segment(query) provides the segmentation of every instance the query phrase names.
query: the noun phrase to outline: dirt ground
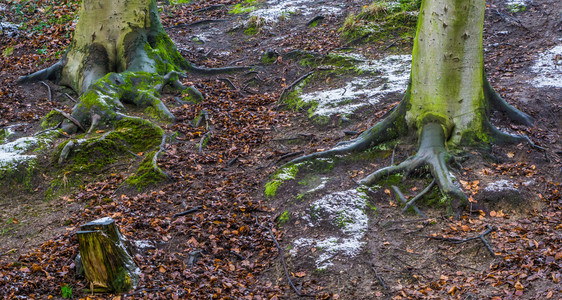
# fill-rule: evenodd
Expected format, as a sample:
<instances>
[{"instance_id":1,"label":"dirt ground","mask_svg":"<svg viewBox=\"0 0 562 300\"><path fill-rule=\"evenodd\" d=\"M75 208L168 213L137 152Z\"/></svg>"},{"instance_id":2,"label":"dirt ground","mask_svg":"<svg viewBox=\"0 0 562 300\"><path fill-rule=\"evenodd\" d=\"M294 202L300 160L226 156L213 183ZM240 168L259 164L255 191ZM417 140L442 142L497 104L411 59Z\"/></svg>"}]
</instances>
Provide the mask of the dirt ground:
<instances>
[{"instance_id":1,"label":"dirt ground","mask_svg":"<svg viewBox=\"0 0 562 300\"><path fill-rule=\"evenodd\" d=\"M210 67L235 65L254 66L254 72L203 77L189 76L184 83L192 83L204 93L207 102L195 107L180 105L173 99L180 94L168 90L162 97L179 121L165 129L179 133L176 142L169 144L159 164L175 181L140 192L120 189L122 180L134 170L126 166L117 166L99 174L88 174L83 184L50 201L43 196L56 175L48 170L54 166L48 152L40 154L41 171L33 180L32 192L5 185L0 186L0 291L5 298L18 295L31 298L59 297L62 284L72 284L76 297L85 297L86 282L74 277L73 262L77 249L73 235L81 223L109 215L116 219L129 240L152 242L153 248L139 250L136 259L145 275L135 297L170 298L294 299L298 297L287 282L278 251L267 227L271 226L280 245L289 275L298 291L324 299L432 298L473 299L562 299L562 200L559 193L562 174L562 87L536 86L532 81L538 75L531 69L538 56L562 42L562 4L558 0L526 1L525 11L511 12L503 0L487 1L483 44L485 68L492 85L510 103L536 119L534 128L511 124L503 114L493 113L492 122L504 131L527 134L543 151L524 145L492 145L490 149L462 149L466 158L454 172L465 192L479 204L479 209L452 220L443 206L418 205L429 217L423 219L411 212L404 213L390 185L397 184L408 198L423 190L430 180L423 176L402 182L386 182L366 192L362 205L367 221L365 230L347 231L335 225L329 210L315 210L320 198L355 189L355 181L380 168L405 159L416 151L415 141L410 137L352 160L337 159L331 169L309 168L282 184L275 197L264 197L264 189L270 175L286 160L283 155L327 149L370 127L400 100L400 93L388 93L377 105L365 106L350 115L334 114L322 125L308 117L307 108L292 110L278 100L284 88L314 69L290 55L297 49L321 57L343 48L370 60L411 52L412 39L395 39L347 44L339 31L348 13L357 13L371 1L311 1L305 4L311 11L301 10L266 26L254 35L245 34L247 14L228 14L229 7L242 1L197 1L183 5L163 5L161 13L162 23L182 54L196 65ZM69 111L77 94L51 83L52 100L44 84L16 85L16 78L56 62L53 54L69 40L37 57L36 46L23 41L30 36L0 42L1 50L17 42L13 55L2 60L0 98L0 128L11 126L19 137L38 131L40 119L54 107ZM204 108L210 112L215 133L203 155L196 150L202 134L188 123ZM311 90L336 88L353 76L347 73L311 81L306 88ZM12 1L1 1L3 21L17 21ZM351 241L353 251L324 245L330 239ZM191 269L186 267L192 252L199 249L204 253L200 262ZM177 219L172 214L201 205L203 211ZM494 230L480 238L456 244L453 240L476 237L490 228ZM316 15L323 17L315 28L307 25ZM266 63L263 59L264 53L276 53L274 60ZM197 9L217 5L215 9L194 13ZM555 57L560 73L562 58ZM500 182L509 188L493 189ZM330 11L319 9L324 6L338 8ZM44 272L30 268L37 263ZM301 247L298 241L310 241Z\"/></svg>"}]
</instances>

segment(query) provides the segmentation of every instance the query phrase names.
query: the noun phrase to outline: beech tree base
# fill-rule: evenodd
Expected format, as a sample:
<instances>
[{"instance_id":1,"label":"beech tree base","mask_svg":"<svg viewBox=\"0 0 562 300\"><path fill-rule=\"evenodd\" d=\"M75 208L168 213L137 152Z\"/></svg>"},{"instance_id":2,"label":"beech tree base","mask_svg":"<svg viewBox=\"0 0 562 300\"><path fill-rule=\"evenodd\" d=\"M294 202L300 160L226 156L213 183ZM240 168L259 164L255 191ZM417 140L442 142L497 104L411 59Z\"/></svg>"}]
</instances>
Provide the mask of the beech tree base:
<instances>
[{"instance_id":1,"label":"beech tree base","mask_svg":"<svg viewBox=\"0 0 562 300\"><path fill-rule=\"evenodd\" d=\"M419 147L417 153L399 164L380 169L372 173L357 183L361 185L370 186L385 177L396 174L403 174L405 179L411 173L424 167L428 167L430 173L443 195L447 198L450 208L459 216L469 202L467 197L462 191L448 167L454 163L458 163L447 149L448 136L442 123L431 121L425 123L419 132ZM340 143L333 148L328 150L307 155L294 159L283 166L309 161L318 158L327 158L335 156L355 153L367 150L377 145L406 135L409 131L405 118L409 105L410 89L409 87L404 98L392 111L388 116L352 140ZM484 127L488 129L484 136L469 138L463 146L487 146L490 142L499 144L524 142L538 149L544 149L534 144L526 135L513 135L502 132L489 122L489 112L491 108L504 112L512 121L532 126L534 119L510 105L496 93L484 76L484 85L485 107L487 115ZM415 205L409 202L408 206Z\"/></svg>"}]
</instances>

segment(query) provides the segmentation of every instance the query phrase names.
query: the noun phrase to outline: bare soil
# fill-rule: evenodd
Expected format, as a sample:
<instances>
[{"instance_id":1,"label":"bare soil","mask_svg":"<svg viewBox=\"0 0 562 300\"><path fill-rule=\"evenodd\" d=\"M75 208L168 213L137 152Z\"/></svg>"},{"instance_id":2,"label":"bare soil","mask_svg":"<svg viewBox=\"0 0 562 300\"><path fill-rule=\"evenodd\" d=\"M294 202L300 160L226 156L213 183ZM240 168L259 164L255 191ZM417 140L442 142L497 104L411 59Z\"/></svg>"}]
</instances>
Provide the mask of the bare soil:
<instances>
[{"instance_id":1,"label":"bare soil","mask_svg":"<svg viewBox=\"0 0 562 300\"><path fill-rule=\"evenodd\" d=\"M281 111L284 119L277 126L266 130L266 138L251 149L255 153L240 156L240 168L228 165L222 177L259 178L244 189L250 200L272 210L257 215L268 216L274 225L292 279L298 289L321 298L345 299L408 298L468 298L529 299L562 298L560 259L539 270L541 275L531 280L534 266L539 269L553 252L562 251L562 228L547 219L560 220L560 180L562 176L562 88L534 87L531 80L537 75L529 69L539 54L561 43L562 35L561 2L556 0L530 1L523 12L511 13L503 0L487 1L484 41L486 70L491 83L507 101L536 119L535 127L529 128L509 123L506 117L498 113L493 114L493 123L503 130L527 134L544 152L525 145L492 145L491 149L463 149L468 158L455 173L467 194L472 196L484 213L476 212L465 215L459 220L451 219L445 207L418 205L430 218L424 219L410 212L404 213L388 184L369 193L368 202L377 208L369 213L369 223L360 253L354 256L336 255L331 259L334 265L321 270L314 264L323 249L313 249L294 255L288 252L298 238L320 238L331 230L337 235L337 228L308 228L300 216L307 214L313 201L327 194L354 188L356 180L394 161L401 161L416 151L415 140L408 136L394 148L379 151L368 159L359 159L337 164L328 172L300 171L295 180L285 181L274 198L265 198L263 191L268 177L284 161L277 161L283 155L302 151L306 153L329 148L374 124L400 99L400 95L389 95L378 106L361 109L343 123L340 116L333 116L327 124L319 125L307 117L306 111L291 111L280 103L268 103L266 108ZM296 49L324 55L338 48L348 47L370 59L411 52L411 40L406 39L391 46L392 40L346 45L338 32L348 12L357 12L371 1L309 1L308 6L313 7L337 2L346 8L337 14L324 14L317 28L305 25L316 15L293 14L288 18L266 27L257 35L248 35L238 28L247 15L227 14L227 7L195 14L191 12L201 3L175 7L166 6L162 11L162 21L169 35L186 58L200 66L213 67L235 65L253 65L255 72L203 77L190 76L185 80L203 90L217 87L227 77L244 97L255 95L277 98L286 86L311 70L294 59L283 59L284 55ZM76 201L67 196L47 201L43 197L51 179L46 171L35 180L32 192L1 186L0 202L0 261L5 264L17 261L22 254L36 249L45 242L75 229L84 210L93 203ZM14 84L17 77L50 65L50 61L33 65L24 65L10 73L0 72L0 81L4 83L0 100L16 108L3 110L0 127L17 124L17 134L23 136L39 130L40 117L54 107L69 110L73 104L63 93L76 97L72 92L49 83L54 95L51 102L44 85L39 83L23 86ZM297 297L287 283L282 264L273 256L269 266L255 275L257 281L279 289L282 298L293 299ZM495 258L480 240L456 244L428 237L468 238L485 231L488 224L496 230L485 237L496 253ZM297 196L311 187L298 184L310 176L330 178L325 187L297 201ZM410 197L424 188L429 181L422 176L400 183L403 192ZM174 200L171 210L203 203L210 206L214 201L212 193L205 193L198 199ZM210 167L194 158L194 164L203 164L203 170L187 170L196 177L187 188L196 189L204 186L208 179L203 176ZM515 183L515 191L485 192L485 186L503 179ZM181 253L188 237L177 235L164 250ZM113 173L127 175L130 170L121 167L104 174L92 174L92 180L99 181L115 177ZM170 91L162 96L175 113L181 113L183 108L173 100L177 93ZM262 57L267 50L277 52L281 56L270 64L263 63ZM279 225L279 218L285 210L292 212L289 221ZM179 171L165 161L174 157L173 151L161 164L173 173ZM51 158L44 152L39 164L49 169ZM180 142L171 148L195 147L198 142ZM327 90L343 78L334 78L323 83ZM15 51L21 56L36 50L23 47ZM197 20L223 20L181 27ZM129 189L125 194L132 199L137 192ZM171 194L182 192L159 187ZM522 259L526 255L534 259L531 263ZM524 285L522 296L517 282ZM11 20L8 10L4 18Z\"/></svg>"}]
</instances>

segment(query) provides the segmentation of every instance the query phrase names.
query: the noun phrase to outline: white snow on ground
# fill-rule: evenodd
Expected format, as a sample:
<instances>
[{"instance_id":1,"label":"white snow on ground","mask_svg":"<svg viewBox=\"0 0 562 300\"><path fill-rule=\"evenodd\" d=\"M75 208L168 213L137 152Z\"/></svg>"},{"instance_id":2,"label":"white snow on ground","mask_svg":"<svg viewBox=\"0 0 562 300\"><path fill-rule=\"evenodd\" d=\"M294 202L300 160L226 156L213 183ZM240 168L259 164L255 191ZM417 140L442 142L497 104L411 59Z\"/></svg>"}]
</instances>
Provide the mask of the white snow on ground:
<instances>
[{"instance_id":1,"label":"white snow on ground","mask_svg":"<svg viewBox=\"0 0 562 300\"><path fill-rule=\"evenodd\" d=\"M378 103L386 94L397 92L402 92L406 89L408 79L410 74L411 60L411 55L392 55L379 60L367 60L363 57L356 54L346 55L354 59L361 61L357 67L361 71L366 71L375 73L366 77L358 78L352 80L346 83L344 87L328 90L323 90L302 94L301 99L307 103L317 103L318 105L312 115L325 116L329 116L335 114L350 114L361 107Z\"/></svg>"},{"instance_id":2,"label":"white snow on ground","mask_svg":"<svg viewBox=\"0 0 562 300\"><path fill-rule=\"evenodd\" d=\"M309 190L305 193L312 193L319 190L323 189L326 185L326 184L329 180L329 178L327 177L322 177L319 185L315 187L310 190Z\"/></svg>"},{"instance_id":3,"label":"white snow on ground","mask_svg":"<svg viewBox=\"0 0 562 300\"><path fill-rule=\"evenodd\" d=\"M502 179L497 181L489 183L484 189L486 191L494 191L496 192L504 190L510 190L517 191L517 190L513 181L505 180L506 179Z\"/></svg>"},{"instance_id":4,"label":"white snow on ground","mask_svg":"<svg viewBox=\"0 0 562 300\"><path fill-rule=\"evenodd\" d=\"M344 3L338 3L334 2L325 4L315 3L315 1L307 0L269 0L263 7L252 12L248 15L264 18L267 22L277 22L282 15L299 14L307 16L331 14L336 14L344 12L345 7Z\"/></svg>"},{"instance_id":5,"label":"white snow on ground","mask_svg":"<svg viewBox=\"0 0 562 300\"><path fill-rule=\"evenodd\" d=\"M319 256L315 262L318 269L324 269L334 264L331 260L337 256L353 257L357 255L365 243L363 240L368 224L368 217L366 213L365 193L354 189L338 192L326 195L312 203L310 209L311 217L304 218L311 227L322 226L327 221L336 229L341 232L336 236L321 237L317 239L305 238L298 239L293 242L294 248L290 251L293 256L297 255L299 251L305 248L307 250L313 247L317 249Z\"/></svg>"},{"instance_id":6,"label":"white snow on ground","mask_svg":"<svg viewBox=\"0 0 562 300\"><path fill-rule=\"evenodd\" d=\"M35 146L38 142L37 138L29 137L23 137L12 142L0 145L0 169L10 167L16 165L20 162L25 161L36 158L35 155L23 155L30 147Z\"/></svg>"},{"instance_id":7,"label":"white snow on ground","mask_svg":"<svg viewBox=\"0 0 562 300\"><path fill-rule=\"evenodd\" d=\"M506 3L509 6L517 5L524 6L526 5L526 0L507 0Z\"/></svg>"},{"instance_id":8,"label":"white snow on ground","mask_svg":"<svg viewBox=\"0 0 562 300\"><path fill-rule=\"evenodd\" d=\"M562 87L562 45L559 45L539 55L537 59L531 69L535 73L537 73L537 77L533 81L533 85L537 87L544 87L548 86L553 87Z\"/></svg>"},{"instance_id":9,"label":"white snow on ground","mask_svg":"<svg viewBox=\"0 0 562 300\"><path fill-rule=\"evenodd\" d=\"M20 26L20 25L8 22L0 22L0 36L6 36L9 38L14 37L18 33Z\"/></svg>"}]
</instances>

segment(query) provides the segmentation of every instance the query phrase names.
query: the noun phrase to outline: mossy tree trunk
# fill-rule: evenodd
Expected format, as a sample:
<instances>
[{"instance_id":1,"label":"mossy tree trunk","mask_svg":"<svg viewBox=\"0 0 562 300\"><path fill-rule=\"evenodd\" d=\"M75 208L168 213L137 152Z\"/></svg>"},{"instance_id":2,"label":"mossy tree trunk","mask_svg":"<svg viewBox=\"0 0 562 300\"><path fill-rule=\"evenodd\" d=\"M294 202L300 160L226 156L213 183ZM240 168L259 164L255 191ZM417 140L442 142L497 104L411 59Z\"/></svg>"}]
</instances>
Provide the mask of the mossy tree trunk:
<instances>
[{"instance_id":1,"label":"mossy tree trunk","mask_svg":"<svg viewBox=\"0 0 562 300\"><path fill-rule=\"evenodd\" d=\"M81 96L77 104L73 109L72 116L85 128L109 124L123 118L125 109L123 103L128 103L147 108L150 115L159 117L167 121L173 121L174 117L158 97L163 87L168 84L179 89L187 89L179 82L178 77L183 75L185 71L208 73L232 70L237 68L205 69L196 67L185 61L162 27L155 0L83 0L79 18L71 45L61 61L50 67L19 79L20 83L42 80L52 80L57 83L70 87ZM74 132L78 128L72 123L67 121L63 128L66 132ZM193 93L200 95L194 89Z\"/></svg>"},{"instance_id":2,"label":"mossy tree trunk","mask_svg":"<svg viewBox=\"0 0 562 300\"><path fill-rule=\"evenodd\" d=\"M489 112L493 108L504 112L513 120L526 125L532 125L533 119L505 102L492 88L486 78L484 70L482 46L485 0L424 0L421 5L412 55L412 66L409 86L403 99L387 118L372 127L353 140L341 143L335 148L322 152L315 153L295 159L290 163L296 163L320 157L327 157L339 154L365 150L379 143L406 135L410 132L416 132L419 140L419 152L400 164L378 170L362 180L360 184L371 185L384 176L399 173L407 174L423 166L428 166L430 171L444 195L448 197L453 208L460 212L468 200L454 180L447 165L455 160L448 150L457 149L463 146L487 145L491 142L508 142L531 141L525 136L509 135L501 132L489 123Z\"/></svg>"}]
</instances>

